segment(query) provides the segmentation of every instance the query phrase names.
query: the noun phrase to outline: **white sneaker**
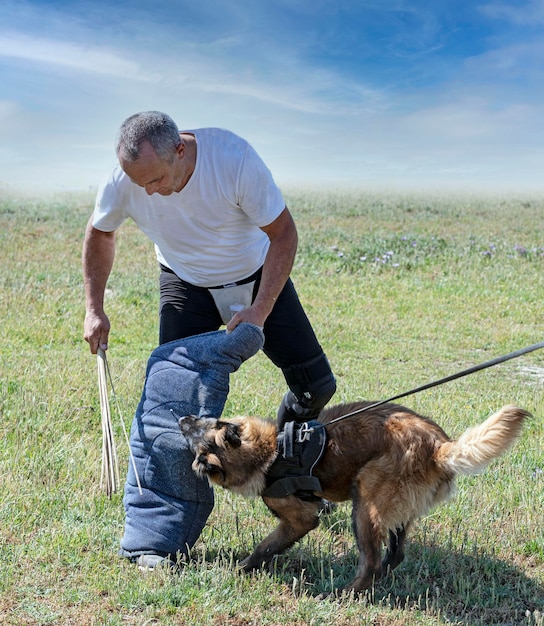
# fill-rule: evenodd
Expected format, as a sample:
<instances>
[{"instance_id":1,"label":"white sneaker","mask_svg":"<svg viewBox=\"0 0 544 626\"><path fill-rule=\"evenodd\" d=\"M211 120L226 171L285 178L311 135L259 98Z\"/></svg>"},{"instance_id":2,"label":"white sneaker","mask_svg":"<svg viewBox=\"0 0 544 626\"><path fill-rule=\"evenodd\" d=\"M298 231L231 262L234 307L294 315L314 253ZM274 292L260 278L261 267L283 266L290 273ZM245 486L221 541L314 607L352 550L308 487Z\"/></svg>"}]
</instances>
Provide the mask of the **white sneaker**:
<instances>
[{"instance_id":1,"label":"white sneaker","mask_svg":"<svg viewBox=\"0 0 544 626\"><path fill-rule=\"evenodd\" d=\"M164 557L157 554L143 554L138 557L135 561L140 571L152 571L157 568L162 567L170 569L176 569L176 564L172 560L167 557Z\"/></svg>"}]
</instances>

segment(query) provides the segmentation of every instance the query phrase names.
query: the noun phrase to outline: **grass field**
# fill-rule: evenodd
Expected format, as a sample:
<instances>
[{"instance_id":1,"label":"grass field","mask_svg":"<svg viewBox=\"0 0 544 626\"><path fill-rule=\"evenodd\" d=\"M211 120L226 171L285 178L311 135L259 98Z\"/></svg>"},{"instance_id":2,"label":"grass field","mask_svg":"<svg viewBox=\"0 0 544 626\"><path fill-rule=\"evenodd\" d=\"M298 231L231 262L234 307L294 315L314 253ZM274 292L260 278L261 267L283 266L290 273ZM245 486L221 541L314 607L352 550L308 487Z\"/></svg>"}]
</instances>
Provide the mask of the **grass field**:
<instances>
[{"instance_id":1,"label":"grass field","mask_svg":"<svg viewBox=\"0 0 544 626\"><path fill-rule=\"evenodd\" d=\"M349 580L357 563L347 503L324 519L320 527L275 562L273 570L246 577L233 567L275 525L262 503L216 491L217 505L187 567L179 574L143 574L116 556L123 525L122 493L107 499L99 485L102 446L95 360L82 340L83 302L80 255L84 226L94 203L91 195L73 194L37 200L14 196L0 201L0 336L0 624L176 624L217 626L351 624L382 626L449 624L544 625L544 349L402 400L404 404L436 419L453 437L506 403L516 403L534 413L518 445L479 476L459 480L457 498L435 510L416 526L408 544L406 562L363 597L320 601L315 596ZM286 195L299 228L300 246L293 278L338 379L336 401L385 398L544 339L544 245L542 241L544 197L360 192L342 193L289 190ZM150 243L129 223L120 232L116 262L107 293L107 311L113 324L108 355L121 412L128 427L140 396L146 362L157 341L157 270ZM272 417L285 389L279 373L259 354L233 375L225 415L248 412ZM118 417L113 413L123 474L128 456Z\"/></svg>"}]
</instances>

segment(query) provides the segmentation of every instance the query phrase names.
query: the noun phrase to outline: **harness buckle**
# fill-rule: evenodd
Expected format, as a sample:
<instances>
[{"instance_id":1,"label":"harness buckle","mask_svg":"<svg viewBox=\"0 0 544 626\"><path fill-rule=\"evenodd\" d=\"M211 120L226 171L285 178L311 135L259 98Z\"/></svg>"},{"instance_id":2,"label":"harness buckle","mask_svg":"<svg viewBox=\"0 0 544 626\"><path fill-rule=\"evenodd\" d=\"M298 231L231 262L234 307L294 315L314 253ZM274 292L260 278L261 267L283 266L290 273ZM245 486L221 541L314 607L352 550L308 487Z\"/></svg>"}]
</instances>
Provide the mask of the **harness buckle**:
<instances>
[{"instance_id":1,"label":"harness buckle","mask_svg":"<svg viewBox=\"0 0 544 626\"><path fill-rule=\"evenodd\" d=\"M311 438L311 434L314 432L314 428L309 426L307 422L303 422L297 430L296 435L296 443L303 443Z\"/></svg>"}]
</instances>

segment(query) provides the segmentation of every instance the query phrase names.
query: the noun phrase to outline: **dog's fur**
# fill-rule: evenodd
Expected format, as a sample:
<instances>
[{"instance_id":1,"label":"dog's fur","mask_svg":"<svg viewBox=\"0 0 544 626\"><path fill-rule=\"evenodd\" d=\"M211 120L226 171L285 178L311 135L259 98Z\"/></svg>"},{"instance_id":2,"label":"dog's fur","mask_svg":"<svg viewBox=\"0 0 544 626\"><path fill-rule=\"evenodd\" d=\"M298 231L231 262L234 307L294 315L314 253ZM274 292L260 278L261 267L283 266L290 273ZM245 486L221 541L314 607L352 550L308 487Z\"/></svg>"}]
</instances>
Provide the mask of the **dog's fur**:
<instances>
[{"instance_id":1,"label":"dog's fur","mask_svg":"<svg viewBox=\"0 0 544 626\"><path fill-rule=\"evenodd\" d=\"M385 573L403 561L405 538L412 523L454 492L455 475L478 473L493 459L506 451L519 435L528 412L514 406L506 406L478 426L469 429L456 441L452 441L436 423L400 405L384 404L327 426L328 441L324 454L313 472L322 485L322 492L315 495L334 502L353 500L352 523L360 555L356 576L343 590L358 592L368 588ZM180 428L195 453L194 471L211 482L245 496L255 497L264 491L267 470L276 458L276 425L256 417L239 417L228 420L188 416L180 419ZM319 524L320 501L304 501L292 495L284 498L263 497L265 504L279 519L279 526L240 564L247 571L258 568L289 547ZM368 401L325 408L317 419L326 425L338 417L368 406ZM385 543L386 550L383 560L381 553Z\"/></svg>"}]
</instances>

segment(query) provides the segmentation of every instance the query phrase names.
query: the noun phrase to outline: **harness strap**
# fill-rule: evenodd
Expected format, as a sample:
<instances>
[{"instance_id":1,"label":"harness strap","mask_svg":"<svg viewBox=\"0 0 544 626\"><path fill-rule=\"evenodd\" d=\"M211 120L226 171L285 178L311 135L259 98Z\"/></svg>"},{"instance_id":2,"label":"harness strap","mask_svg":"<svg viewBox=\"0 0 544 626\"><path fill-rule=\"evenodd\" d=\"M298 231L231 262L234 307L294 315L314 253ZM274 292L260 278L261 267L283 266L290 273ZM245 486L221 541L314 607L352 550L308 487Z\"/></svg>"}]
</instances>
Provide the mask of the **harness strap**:
<instances>
[{"instance_id":1,"label":"harness strap","mask_svg":"<svg viewBox=\"0 0 544 626\"><path fill-rule=\"evenodd\" d=\"M278 433L277 442L277 458L269 469L266 477L267 485L262 495L266 497L282 498L294 494L299 498L305 500L312 500L319 499L314 493L322 491L319 479L312 475L316 465L323 455L327 440L326 431L321 423L314 421L299 423L293 422L287 422L283 430Z\"/></svg>"},{"instance_id":2,"label":"harness strap","mask_svg":"<svg viewBox=\"0 0 544 626\"><path fill-rule=\"evenodd\" d=\"M283 436L278 438L278 445L282 447L282 449L278 451L281 452L282 457L286 459L291 459L294 455L294 430L295 422L291 421L286 423L283 430Z\"/></svg>"},{"instance_id":3,"label":"harness strap","mask_svg":"<svg viewBox=\"0 0 544 626\"><path fill-rule=\"evenodd\" d=\"M308 492L308 496L316 492L321 492L322 490L320 482L315 476L294 476L292 477L287 477L277 480L267 487L261 495L264 496L274 498L283 498L289 495L296 494L301 491Z\"/></svg>"}]
</instances>

